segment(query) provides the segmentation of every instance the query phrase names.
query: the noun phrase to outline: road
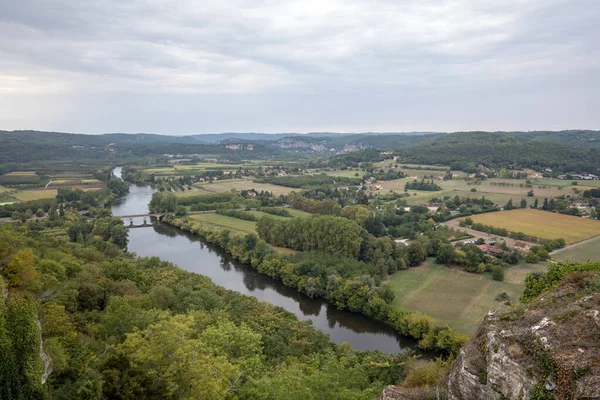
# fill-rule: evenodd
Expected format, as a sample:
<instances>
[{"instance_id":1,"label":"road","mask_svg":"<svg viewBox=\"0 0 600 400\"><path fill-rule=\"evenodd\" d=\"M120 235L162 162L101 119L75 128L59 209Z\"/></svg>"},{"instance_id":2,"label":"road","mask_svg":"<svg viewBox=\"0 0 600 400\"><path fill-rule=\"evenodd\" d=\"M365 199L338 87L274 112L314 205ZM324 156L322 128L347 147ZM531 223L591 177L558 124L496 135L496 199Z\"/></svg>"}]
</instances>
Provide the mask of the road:
<instances>
[{"instance_id":1,"label":"road","mask_svg":"<svg viewBox=\"0 0 600 400\"><path fill-rule=\"evenodd\" d=\"M515 243L517 240L511 238L485 233L487 232L482 232L465 227L459 227L459 220L451 220L442 224L451 228L460 230L468 233L476 239L480 238L487 239L496 238L494 239L505 241L508 247L513 248ZM527 242L522 240L518 240L520 242L526 243L531 246L535 246L535 243Z\"/></svg>"}]
</instances>

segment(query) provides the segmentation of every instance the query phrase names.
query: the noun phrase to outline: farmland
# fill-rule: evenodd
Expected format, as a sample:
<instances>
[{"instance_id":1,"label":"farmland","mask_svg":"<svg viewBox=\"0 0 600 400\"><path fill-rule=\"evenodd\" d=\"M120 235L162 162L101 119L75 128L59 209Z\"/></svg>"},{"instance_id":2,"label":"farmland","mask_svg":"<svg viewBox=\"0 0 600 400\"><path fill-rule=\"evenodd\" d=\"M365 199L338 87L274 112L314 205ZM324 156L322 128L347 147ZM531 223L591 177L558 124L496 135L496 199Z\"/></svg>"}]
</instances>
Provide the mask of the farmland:
<instances>
[{"instance_id":1,"label":"farmland","mask_svg":"<svg viewBox=\"0 0 600 400\"><path fill-rule=\"evenodd\" d=\"M517 210L503 211L491 213L476 215L472 217L474 222L514 231L522 232L529 235L545 239L552 239L563 238L568 243L574 243L600 235L600 221L593 220L572 216L531 209L519 209Z\"/></svg>"},{"instance_id":2,"label":"farmland","mask_svg":"<svg viewBox=\"0 0 600 400\"><path fill-rule=\"evenodd\" d=\"M237 180L227 180L210 183L198 183L193 185L198 191L193 191L177 192L177 195L183 197L192 196L204 193L218 193L229 192L233 189L238 191L245 190L249 190L253 189L257 191L264 191L273 192L274 195L288 194L295 189L267 183L258 183L248 180L243 180L239 179Z\"/></svg>"},{"instance_id":3,"label":"farmland","mask_svg":"<svg viewBox=\"0 0 600 400\"><path fill-rule=\"evenodd\" d=\"M484 197L500 205L505 205L511 198L516 204L523 198L532 206L536 199L541 203L546 198L554 198L567 195L576 196L593 185L600 185L600 181L583 181L578 185L571 185L571 182L556 179L530 180L531 183L526 183L526 180L510 179L490 179L481 181L476 184L460 179L456 179L445 181L436 178L435 183L441 187L442 191L427 191L409 190L410 197L406 197L409 204L418 204L427 201L432 198L455 197ZM411 177L377 183L383 187L379 193L388 193L390 190L397 193L404 193L405 184L412 181L415 177L419 179L425 175L439 175L438 171L403 169L401 170Z\"/></svg>"},{"instance_id":4,"label":"farmland","mask_svg":"<svg viewBox=\"0 0 600 400\"><path fill-rule=\"evenodd\" d=\"M506 308L504 304L495 300L496 295L504 292L508 294L513 303L517 303L524 287L524 277L529 272L542 271L546 268L544 264L531 265L527 264L522 264L506 269L504 282L493 281L487 274L482 275L465 272L459 269L451 268L435 264L432 259L428 259L424 264L418 267L396 272L389 279L389 286L395 294L394 304L398 305L413 311L420 311L430 315L441 324L451 324L464 333L471 334L475 332L483 317L490 310Z\"/></svg>"},{"instance_id":5,"label":"farmland","mask_svg":"<svg viewBox=\"0 0 600 400\"><path fill-rule=\"evenodd\" d=\"M249 233L255 233L255 222L243 220L214 213L205 213L190 215L191 219L200 223L208 228L220 230L223 229L228 229L235 235L243 235Z\"/></svg>"},{"instance_id":6,"label":"farmland","mask_svg":"<svg viewBox=\"0 0 600 400\"><path fill-rule=\"evenodd\" d=\"M208 170L215 170L234 171L241 167L246 167L251 168L256 166L253 164L233 164L211 163L199 163L195 164L175 165L167 167L150 168L142 170L146 174L153 174L158 177L163 176L179 176L196 175Z\"/></svg>"}]
</instances>

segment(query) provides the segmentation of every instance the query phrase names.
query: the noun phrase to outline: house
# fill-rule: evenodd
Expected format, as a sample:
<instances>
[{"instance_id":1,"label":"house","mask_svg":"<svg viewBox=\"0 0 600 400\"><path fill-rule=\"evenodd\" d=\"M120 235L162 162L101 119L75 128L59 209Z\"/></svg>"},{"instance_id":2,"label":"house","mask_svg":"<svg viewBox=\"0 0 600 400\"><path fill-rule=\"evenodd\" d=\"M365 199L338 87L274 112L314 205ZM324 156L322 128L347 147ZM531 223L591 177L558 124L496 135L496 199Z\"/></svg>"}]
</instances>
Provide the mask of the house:
<instances>
[{"instance_id":1,"label":"house","mask_svg":"<svg viewBox=\"0 0 600 400\"><path fill-rule=\"evenodd\" d=\"M402 244L400 245L408 246L409 245L408 240L409 239L397 239L395 240L394 240L396 244Z\"/></svg>"},{"instance_id":2,"label":"house","mask_svg":"<svg viewBox=\"0 0 600 400\"><path fill-rule=\"evenodd\" d=\"M488 254L494 256L499 256L503 254L505 250L498 248L486 243L487 244L482 244L477 246L479 249Z\"/></svg>"},{"instance_id":3,"label":"house","mask_svg":"<svg viewBox=\"0 0 600 400\"><path fill-rule=\"evenodd\" d=\"M515 248L518 249L525 251L529 251L531 247L531 245L527 243L520 241L516 241L514 245Z\"/></svg>"}]
</instances>

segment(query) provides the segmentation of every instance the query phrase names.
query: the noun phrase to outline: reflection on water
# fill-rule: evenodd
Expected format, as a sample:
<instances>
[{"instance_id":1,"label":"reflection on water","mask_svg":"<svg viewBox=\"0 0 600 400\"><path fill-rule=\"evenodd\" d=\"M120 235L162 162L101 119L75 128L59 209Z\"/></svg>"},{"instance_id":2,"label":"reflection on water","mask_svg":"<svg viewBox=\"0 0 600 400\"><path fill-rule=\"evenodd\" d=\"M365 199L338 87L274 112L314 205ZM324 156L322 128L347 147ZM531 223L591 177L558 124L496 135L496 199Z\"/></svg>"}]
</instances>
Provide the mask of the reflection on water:
<instances>
[{"instance_id":1,"label":"reflection on water","mask_svg":"<svg viewBox=\"0 0 600 400\"><path fill-rule=\"evenodd\" d=\"M314 327L329 335L334 342L339 343L348 342L353 347L360 350L379 350L389 353L397 353L410 348L415 349L415 341L400 336L388 325L375 321L362 315L340 310L320 299L312 299L284 285L280 282L260 274L250 267L232 259L220 248L203 242L197 237L167 225L158 224L151 227L129 230L129 250L141 256L156 256L171 262L188 271L198 273L209 277L217 284L230 290L234 290L281 307L294 314L300 319L312 321ZM112 208L114 215L125 215L140 214L148 212L147 206L155 189L132 185L128 195L114 204ZM120 177L120 170L116 169L115 174Z\"/></svg>"}]
</instances>

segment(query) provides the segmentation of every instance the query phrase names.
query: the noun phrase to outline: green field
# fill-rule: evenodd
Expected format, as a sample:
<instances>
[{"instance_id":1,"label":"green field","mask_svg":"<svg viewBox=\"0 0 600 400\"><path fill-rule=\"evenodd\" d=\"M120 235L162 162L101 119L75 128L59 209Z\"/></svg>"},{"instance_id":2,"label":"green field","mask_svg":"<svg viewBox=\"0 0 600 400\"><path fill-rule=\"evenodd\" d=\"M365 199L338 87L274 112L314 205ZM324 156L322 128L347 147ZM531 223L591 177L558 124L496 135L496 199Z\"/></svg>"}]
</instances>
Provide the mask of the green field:
<instances>
[{"instance_id":1,"label":"green field","mask_svg":"<svg viewBox=\"0 0 600 400\"><path fill-rule=\"evenodd\" d=\"M206 163L197 163L199 164L187 165L175 165L168 167L163 167L143 169L143 173L148 174L153 174L157 176L173 176L194 175L198 175L207 170L215 170L234 171L241 167L246 167L250 168L256 166L252 163L238 164Z\"/></svg>"},{"instance_id":2,"label":"green field","mask_svg":"<svg viewBox=\"0 0 600 400\"><path fill-rule=\"evenodd\" d=\"M340 170L338 171L325 171L323 172L329 176L332 176L352 178L362 177L366 173L362 170ZM318 174L322 172L318 170L317 170L312 173Z\"/></svg>"},{"instance_id":3,"label":"green field","mask_svg":"<svg viewBox=\"0 0 600 400\"><path fill-rule=\"evenodd\" d=\"M450 324L462 332L471 335L475 332L483 317L491 310L496 310L506 308L504 304L495 300L496 296L503 292L507 293L513 303L517 302L524 288L524 279L527 272L542 271L546 268L545 264L529 264L519 265L506 269L504 282L493 281L488 274L479 275L465 272L458 269L441 266L434 263L433 258L429 260L419 267L397 272L390 277L389 283L396 296L394 303L412 311L419 311L429 314L440 324Z\"/></svg>"},{"instance_id":4,"label":"green field","mask_svg":"<svg viewBox=\"0 0 600 400\"><path fill-rule=\"evenodd\" d=\"M600 237L579 244L577 244L562 251L559 251L552 255L552 259L559 261L565 261L569 260L577 262L581 262L591 260L600 260Z\"/></svg>"},{"instance_id":5,"label":"green field","mask_svg":"<svg viewBox=\"0 0 600 400\"><path fill-rule=\"evenodd\" d=\"M58 191L55 189L41 189L37 190L35 189L29 190L19 191L14 194L14 197L21 201L29 201L56 197Z\"/></svg>"},{"instance_id":6,"label":"green field","mask_svg":"<svg viewBox=\"0 0 600 400\"><path fill-rule=\"evenodd\" d=\"M267 183L259 183L248 180L225 180L223 181L218 181L211 183L198 183L193 186L199 190L193 191L178 192L177 196L192 196L204 193L216 193L231 192L232 188L238 191L253 189L257 191L266 191L271 192L275 195L288 194L295 189Z\"/></svg>"},{"instance_id":7,"label":"green field","mask_svg":"<svg viewBox=\"0 0 600 400\"><path fill-rule=\"evenodd\" d=\"M476 185L461 179L455 179L447 181L437 180L433 181L441 187L442 191L423 191L409 190L411 196L406 199L410 205L425 202L432 198L454 197L484 197L503 207L511 198L516 205L524 198L531 206L537 198L540 205L545 199L564 195L577 196L577 192L581 192L589 188L584 186L568 186L566 181L553 179L533 181L531 187L527 187L526 180L504 179L491 179L483 181ZM413 178L405 178L389 181L379 182L382 186L382 190L374 192L385 194L391 190L397 193L404 193L405 182L410 182ZM404 170L411 176L421 177L432 171L416 170ZM533 191L533 196L528 196L529 191ZM475 192L470 191L475 188Z\"/></svg>"},{"instance_id":8,"label":"green field","mask_svg":"<svg viewBox=\"0 0 600 400\"><path fill-rule=\"evenodd\" d=\"M541 185L562 187L571 186L575 187L579 186L596 187L600 187L600 180L571 180L549 179L535 179L530 181L535 185ZM572 182L577 182L577 185L572 185Z\"/></svg>"},{"instance_id":9,"label":"green field","mask_svg":"<svg viewBox=\"0 0 600 400\"><path fill-rule=\"evenodd\" d=\"M516 209L518 210L502 211L471 216L474 222L514 231L522 232L529 235L545 239L552 239L563 238L568 243L574 243L600 235L600 221L591 220L573 216L531 209Z\"/></svg>"},{"instance_id":10,"label":"green field","mask_svg":"<svg viewBox=\"0 0 600 400\"><path fill-rule=\"evenodd\" d=\"M194 214L189 216L192 220L197 221L208 228L220 230L221 229L228 229L235 235L243 235L249 233L255 233L255 227L256 223L253 221L248 221L213 213L205 213L201 214Z\"/></svg>"}]
</instances>

